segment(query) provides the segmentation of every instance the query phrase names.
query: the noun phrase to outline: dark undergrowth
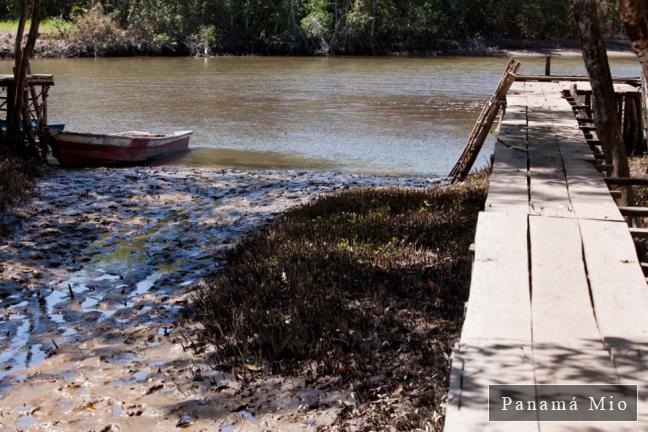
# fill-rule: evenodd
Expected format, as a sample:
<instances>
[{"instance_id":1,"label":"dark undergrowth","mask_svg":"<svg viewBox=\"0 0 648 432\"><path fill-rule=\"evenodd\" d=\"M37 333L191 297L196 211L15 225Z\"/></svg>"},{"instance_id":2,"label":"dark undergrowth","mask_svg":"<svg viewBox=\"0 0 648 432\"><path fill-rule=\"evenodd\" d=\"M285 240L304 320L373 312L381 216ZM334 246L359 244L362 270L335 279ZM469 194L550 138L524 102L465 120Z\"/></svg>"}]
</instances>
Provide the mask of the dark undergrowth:
<instances>
[{"instance_id":1,"label":"dark undergrowth","mask_svg":"<svg viewBox=\"0 0 648 432\"><path fill-rule=\"evenodd\" d=\"M214 366L223 369L249 370L251 365L268 373L306 376L309 385L334 385L353 389L359 402L371 407L373 428L386 423L404 430L440 423L439 409L445 397L448 381L449 353L460 332L470 279L471 259L468 249L473 240L478 213L483 207L486 191L486 177L480 174L459 185L418 190L396 188L354 190L322 198L286 213L281 221L244 241L230 254L228 267L208 280L207 286L195 295L190 318L200 324L194 334L197 348L211 348Z\"/></svg>"},{"instance_id":2,"label":"dark undergrowth","mask_svg":"<svg viewBox=\"0 0 648 432\"><path fill-rule=\"evenodd\" d=\"M1 223L6 212L17 207L22 203L28 200L33 194L35 188L34 179L34 170L32 165L25 159L15 155L11 152L0 147L0 223ZM3 230L0 224L0 237L3 236Z\"/></svg>"},{"instance_id":3,"label":"dark undergrowth","mask_svg":"<svg viewBox=\"0 0 648 432\"><path fill-rule=\"evenodd\" d=\"M635 157L630 157L629 159L630 173L631 177L642 178L648 177L648 157L644 156L637 156ZM633 195L634 201L630 205L639 206L648 206L648 187L644 186L633 186Z\"/></svg>"},{"instance_id":4,"label":"dark undergrowth","mask_svg":"<svg viewBox=\"0 0 648 432\"><path fill-rule=\"evenodd\" d=\"M630 173L630 177L640 178L644 178L648 177L648 157L644 156L629 157ZM632 186L633 201L629 205L643 207L648 207L648 186ZM648 262L648 239L644 238L634 238L640 262ZM641 218L637 217L632 220L632 227L644 228L648 228L648 218Z\"/></svg>"}]
</instances>

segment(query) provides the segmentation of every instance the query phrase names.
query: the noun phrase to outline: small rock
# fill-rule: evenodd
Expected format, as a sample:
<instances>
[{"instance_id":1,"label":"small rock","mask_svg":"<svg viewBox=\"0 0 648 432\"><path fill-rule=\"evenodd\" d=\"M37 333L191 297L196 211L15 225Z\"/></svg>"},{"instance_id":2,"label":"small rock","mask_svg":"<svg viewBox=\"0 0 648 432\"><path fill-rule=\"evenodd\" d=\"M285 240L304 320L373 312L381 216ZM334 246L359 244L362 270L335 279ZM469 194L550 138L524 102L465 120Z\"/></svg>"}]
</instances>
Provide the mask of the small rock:
<instances>
[{"instance_id":1,"label":"small rock","mask_svg":"<svg viewBox=\"0 0 648 432\"><path fill-rule=\"evenodd\" d=\"M0 281L0 298L5 298L18 292L22 291L24 287L18 283L14 281L8 280Z\"/></svg>"},{"instance_id":2,"label":"small rock","mask_svg":"<svg viewBox=\"0 0 648 432\"><path fill-rule=\"evenodd\" d=\"M188 414L183 414L180 418L176 426L176 427L180 428L184 428L192 425L195 424L196 420L194 417Z\"/></svg>"},{"instance_id":3,"label":"small rock","mask_svg":"<svg viewBox=\"0 0 648 432\"><path fill-rule=\"evenodd\" d=\"M23 272L22 272L12 276L12 280L13 280L18 283L21 284L27 283L29 280L29 275Z\"/></svg>"},{"instance_id":4,"label":"small rock","mask_svg":"<svg viewBox=\"0 0 648 432\"><path fill-rule=\"evenodd\" d=\"M42 253L38 251L33 251L28 254L28 258L32 260L40 260L44 259L44 257Z\"/></svg>"}]
</instances>

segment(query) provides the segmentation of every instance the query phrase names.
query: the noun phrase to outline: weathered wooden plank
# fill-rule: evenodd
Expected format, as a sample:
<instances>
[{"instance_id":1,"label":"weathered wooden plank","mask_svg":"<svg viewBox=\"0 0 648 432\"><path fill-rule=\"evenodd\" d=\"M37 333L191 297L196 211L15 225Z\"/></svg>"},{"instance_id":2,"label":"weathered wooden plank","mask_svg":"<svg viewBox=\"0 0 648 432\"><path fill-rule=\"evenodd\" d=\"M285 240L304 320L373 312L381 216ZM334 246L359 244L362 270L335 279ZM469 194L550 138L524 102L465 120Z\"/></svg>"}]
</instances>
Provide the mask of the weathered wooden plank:
<instances>
[{"instance_id":1,"label":"weathered wooden plank","mask_svg":"<svg viewBox=\"0 0 648 432\"><path fill-rule=\"evenodd\" d=\"M33 74L27 76L27 85L46 85L53 86L54 84L53 75L49 74ZM11 74L2 74L0 77L0 86L5 87L11 84L14 80L14 76Z\"/></svg>"},{"instance_id":2,"label":"weathered wooden plank","mask_svg":"<svg viewBox=\"0 0 648 432\"><path fill-rule=\"evenodd\" d=\"M633 79L617 78L613 79L614 83L614 89L616 93L625 93L623 92L635 93L639 91L640 85L636 86L630 83L634 81ZM592 89L590 82L587 79L586 81L578 83L578 89L584 93L591 93Z\"/></svg>"},{"instance_id":3,"label":"weathered wooden plank","mask_svg":"<svg viewBox=\"0 0 648 432\"><path fill-rule=\"evenodd\" d=\"M494 160L489 185L489 191L485 207L486 211L512 212L528 214L528 200L527 154L526 143L526 113L524 113L524 120L511 120L507 118L502 122L494 150Z\"/></svg>"},{"instance_id":4,"label":"weathered wooden plank","mask_svg":"<svg viewBox=\"0 0 648 432\"><path fill-rule=\"evenodd\" d=\"M616 348L612 348L612 354L621 383L634 384L639 384L638 405L638 422L635 426L637 431L644 431L648 430L648 342L645 341L641 346L634 346L628 349Z\"/></svg>"},{"instance_id":5,"label":"weathered wooden plank","mask_svg":"<svg viewBox=\"0 0 648 432\"><path fill-rule=\"evenodd\" d=\"M528 190L526 169L494 169L491 174L489 185L489 191L485 206L486 212L495 212L518 213L526 215L529 211Z\"/></svg>"},{"instance_id":6,"label":"weathered wooden plank","mask_svg":"<svg viewBox=\"0 0 648 432\"><path fill-rule=\"evenodd\" d=\"M515 132L515 128L526 127L527 120L526 116L526 112L519 111L521 112L507 112L503 120L500 122L499 127L500 135L505 132L507 126L510 131Z\"/></svg>"},{"instance_id":7,"label":"weathered wooden plank","mask_svg":"<svg viewBox=\"0 0 648 432\"><path fill-rule=\"evenodd\" d=\"M632 236L638 238L648 238L648 228L629 228L629 231Z\"/></svg>"},{"instance_id":8,"label":"weathered wooden plank","mask_svg":"<svg viewBox=\"0 0 648 432\"><path fill-rule=\"evenodd\" d=\"M607 187L603 175L594 168L591 163L583 160L576 160L566 159L564 162L569 194L572 207L577 218L616 221L624 222L624 219Z\"/></svg>"},{"instance_id":9,"label":"weathered wooden plank","mask_svg":"<svg viewBox=\"0 0 648 432\"><path fill-rule=\"evenodd\" d=\"M534 376L537 384L621 384L620 380L610 356L599 341L594 341L589 344L582 344L578 347L572 347L566 348L559 345L550 345L534 344L533 350ZM550 422L550 413L539 413L540 427L543 432L587 431L596 432L627 432L636 431L637 424L633 422Z\"/></svg>"},{"instance_id":10,"label":"weathered wooden plank","mask_svg":"<svg viewBox=\"0 0 648 432\"><path fill-rule=\"evenodd\" d=\"M637 217L648 217L648 207L623 206L622 206L618 208L622 215L626 216Z\"/></svg>"},{"instance_id":11,"label":"weathered wooden plank","mask_svg":"<svg viewBox=\"0 0 648 432\"><path fill-rule=\"evenodd\" d=\"M482 212L479 216L475 241L475 255L467 313L463 328L461 341L468 344L497 343L510 343L525 345L531 345L531 311L528 267L527 214L519 213L508 214L495 212Z\"/></svg>"},{"instance_id":12,"label":"weathered wooden plank","mask_svg":"<svg viewBox=\"0 0 648 432\"><path fill-rule=\"evenodd\" d=\"M529 213L533 215L555 217L573 218L575 215L569 197L566 180L563 173L557 169L552 167L533 167L533 164L530 169L530 192Z\"/></svg>"},{"instance_id":13,"label":"weathered wooden plank","mask_svg":"<svg viewBox=\"0 0 648 432\"><path fill-rule=\"evenodd\" d=\"M581 135L581 139L567 139L569 138L559 139L561 154L564 160L579 160L583 161L585 160L592 161L596 160L592 150Z\"/></svg>"},{"instance_id":14,"label":"weathered wooden plank","mask_svg":"<svg viewBox=\"0 0 648 432\"><path fill-rule=\"evenodd\" d=\"M546 100L542 94L540 88L537 93L532 93L528 94L526 99L527 101L527 107L529 113L533 110L537 110L541 108L546 104Z\"/></svg>"},{"instance_id":15,"label":"weathered wooden plank","mask_svg":"<svg viewBox=\"0 0 648 432\"><path fill-rule=\"evenodd\" d=\"M444 430L448 432L483 431L506 431L525 432L530 431L539 432L539 425L534 422L488 422L488 384L533 384L533 367L529 347L507 346L482 346L460 345L453 353L451 378Z\"/></svg>"},{"instance_id":16,"label":"weathered wooden plank","mask_svg":"<svg viewBox=\"0 0 648 432\"><path fill-rule=\"evenodd\" d=\"M530 216L529 221L531 249L532 321L534 344L556 344L563 347L579 346L582 342L600 339L589 295L589 288L582 255L582 247L578 221L574 219L553 218Z\"/></svg>"},{"instance_id":17,"label":"weathered wooden plank","mask_svg":"<svg viewBox=\"0 0 648 432\"><path fill-rule=\"evenodd\" d=\"M504 131L499 134L494 147L494 168L498 164L502 168L509 168L522 169L527 170L527 158L526 131L524 127L516 127L504 127Z\"/></svg>"},{"instance_id":18,"label":"weathered wooden plank","mask_svg":"<svg viewBox=\"0 0 648 432\"><path fill-rule=\"evenodd\" d=\"M511 107L516 106L520 107L526 110L526 96L523 94L524 90L514 91L512 86L507 95L506 100L507 105L506 108L507 113Z\"/></svg>"},{"instance_id":19,"label":"weathered wooden plank","mask_svg":"<svg viewBox=\"0 0 648 432\"><path fill-rule=\"evenodd\" d=\"M584 248L584 254L598 326L606 344L616 348L630 348L634 345L640 346L648 342L648 290L631 235L625 223L606 222L593 220L579 220Z\"/></svg>"},{"instance_id":20,"label":"weathered wooden plank","mask_svg":"<svg viewBox=\"0 0 648 432\"><path fill-rule=\"evenodd\" d=\"M606 177L605 180L607 184L614 185L635 185L648 186L648 178L641 178L619 177Z\"/></svg>"},{"instance_id":21,"label":"weathered wooden plank","mask_svg":"<svg viewBox=\"0 0 648 432\"><path fill-rule=\"evenodd\" d=\"M515 77L516 83L525 81L528 83L533 81L544 82L570 82L577 81L589 84L589 77L585 76L571 75L553 75L549 76L543 75L524 75L520 74ZM618 77L611 80L615 83L637 83L637 87L641 85L641 78L632 77L624 78ZM628 87L636 89L637 88L632 85L625 84L629 86Z\"/></svg>"},{"instance_id":22,"label":"weathered wooden plank","mask_svg":"<svg viewBox=\"0 0 648 432\"><path fill-rule=\"evenodd\" d=\"M534 374L537 384L619 384L619 379L610 354L604 347L603 343L599 340L580 340L576 343L572 343L568 348L560 343L533 343Z\"/></svg>"},{"instance_id":23,"label":"weathered wooden plank","mask_svg":"<svg viewBox=\"0 0 648 432\"><path fill-rule=\"evenodd\" d=\"M531 110L528 114L528 148L530 187L530 214L560 217L574 217L563 169L563 162L559 147L553 133L553 126L550 113Z\"/></svg>"},{"instance_id":24,"label":"weathered wooden plank","mask_svg":"<svg viewBox=\"0 0 648 432\"><path fill-rule=\"evenodd\" d=\"M582 248L578 220L530 216L531 267L532 283L532 312L534 376L537 384L578 384L615 383L619 382L613 363L600 338L589 295L589 289L582 254ZM541 423L543 431L560 431L569 430L570 425L563 423ZM579 423L579 430L596 430L600 423Z\"/></svg>"},{"instance_id":25,"label":"weathered wooden plank","mask_svg":"<svg viewBox=\"0 0 648 432\"><path fill-rule=\"evenodd\" d=\"M507 94L507 98L511 96L518 96L525 97L525 92L524 83L522 82L516 82L514 81L511 85Z\"/></svg>"},{"instance_id":26,"label":"weathered wooden plank","mask_svg":"<svg viewBox=\"0 0 648 432\"><path fill-rule=\"evenodd\" d=\"M493 168L519 169L526 172L528 163L527 162L527 153L528 153L523 136L516 137L512 135L508 135L508 136L497 139L494 148Z\"/></svg>"}]
</instances>

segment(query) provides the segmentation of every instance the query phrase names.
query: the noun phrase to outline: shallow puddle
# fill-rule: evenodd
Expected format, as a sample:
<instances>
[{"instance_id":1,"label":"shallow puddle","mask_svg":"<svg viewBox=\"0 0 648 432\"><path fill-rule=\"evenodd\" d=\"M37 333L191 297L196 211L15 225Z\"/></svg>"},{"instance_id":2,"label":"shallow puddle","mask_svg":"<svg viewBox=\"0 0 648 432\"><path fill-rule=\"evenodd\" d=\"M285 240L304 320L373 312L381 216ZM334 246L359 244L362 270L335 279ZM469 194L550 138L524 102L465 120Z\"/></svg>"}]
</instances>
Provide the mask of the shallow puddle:
<instances>
[{"instance_id":1,"label":"shallow puddle","mask_svg":"<svg viewBox=\"0 0 648 432\"><path fill-rule=\"evenodd\" d=\"M30 416L21 416L16 423L16 427L19 429L30 429L36 426L37 424L36 420L34 417Z\"/></svg>"}]
</instances>

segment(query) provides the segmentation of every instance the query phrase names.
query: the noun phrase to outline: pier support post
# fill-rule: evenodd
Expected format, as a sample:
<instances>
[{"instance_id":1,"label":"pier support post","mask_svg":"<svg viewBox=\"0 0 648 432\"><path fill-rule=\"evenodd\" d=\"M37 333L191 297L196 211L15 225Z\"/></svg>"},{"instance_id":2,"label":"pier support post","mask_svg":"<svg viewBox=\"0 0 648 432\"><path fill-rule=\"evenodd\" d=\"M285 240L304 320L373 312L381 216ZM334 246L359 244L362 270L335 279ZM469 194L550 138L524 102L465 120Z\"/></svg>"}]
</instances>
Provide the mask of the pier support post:
<instances>
[{"instance_id":1,"label":"pier support post","mask_svg":"<svg viewBox=\"0 0 648 432\"><path fill-rule=\"evenodd\" d=\"M595 123L600 140L604 150L607 162L613 164L612 176L625 177L629 176L629 167L619 119L617 100L614 89L605 45L598 17L597 2L593 0L571 0L572 9L581 37L584 60L591 84L593 96L596 102L593 107ZM631 188L624 188L622 201L626 203L631 201Z\"/></svg>"},{"instance_id":2,"label":"pier support post","mask_svg":"<svg viewBox=\"0 0 648 432\"><path fill-rule=\"evenodd\" d=\"M621 18L626 32L641 63L642 79L642 87L643 95L642 102L643 124L645 133L648 134L648 3L642 0L619 0L619 7ZM644 137L644 142L648 143L648 137Z\"/></svg>"}]
</instances>

